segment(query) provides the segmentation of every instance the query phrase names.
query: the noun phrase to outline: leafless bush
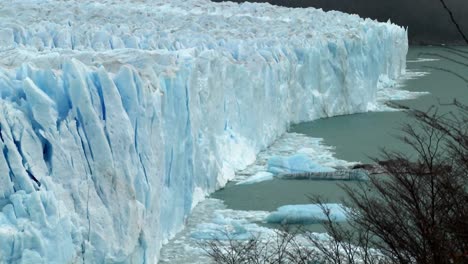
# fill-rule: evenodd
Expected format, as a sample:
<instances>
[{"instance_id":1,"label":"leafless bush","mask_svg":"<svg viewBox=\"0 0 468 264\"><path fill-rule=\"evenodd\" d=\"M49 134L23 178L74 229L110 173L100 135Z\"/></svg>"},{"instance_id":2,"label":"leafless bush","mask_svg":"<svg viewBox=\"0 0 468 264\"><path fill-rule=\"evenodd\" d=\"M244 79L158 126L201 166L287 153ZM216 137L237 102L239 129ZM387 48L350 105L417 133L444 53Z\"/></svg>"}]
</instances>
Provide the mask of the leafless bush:
<instances>
[{"instance_id":1,"label":"leafless bush","mask_svg":"<svg viewBox=\"0 0 468 264\"><path fill-rule=\"evenodd\" d=\"M415 122L405 125L402 129L403 135L399 138L414 150L414 154L383 150L380 158L374 161L382 166L384 174L380 176L373 176L368 183L361 183L357 187L343 186L349 198L349 206L354 207L350 214L350 226L363 233L368 232L371 238L367 240L370 246L362 248L373 248L379 250L386 260L392 263L432 263L436 264L453 263L468 263L468 194L467 190L468 172L468 107L454 100L452 113L439 114L437 108L432 108L425 112L416 110L407 110ZM357 243L362 246L362 240Z\"/></svg>"},{"instance_id":2,"label":"leafless bush","mask_svg":"<svg viewBox=\"0 0 468 264\"><path fill-rule=\"evenodd\" d=\"M285 226L274 231L274 234L267 236L256 236L249 240L236 240L226 232L222 236L226 239L212 238L214 239L200 241L199 245L211 259L217 263L226 264L241 264L245 263L254 264L287 264L291 263L304 264L308 264L320 260L317 251L303 245L303 241L298 240L299 235L303 230L299 228L294 228L286 226Z\"/></svg>"}]
</instances>

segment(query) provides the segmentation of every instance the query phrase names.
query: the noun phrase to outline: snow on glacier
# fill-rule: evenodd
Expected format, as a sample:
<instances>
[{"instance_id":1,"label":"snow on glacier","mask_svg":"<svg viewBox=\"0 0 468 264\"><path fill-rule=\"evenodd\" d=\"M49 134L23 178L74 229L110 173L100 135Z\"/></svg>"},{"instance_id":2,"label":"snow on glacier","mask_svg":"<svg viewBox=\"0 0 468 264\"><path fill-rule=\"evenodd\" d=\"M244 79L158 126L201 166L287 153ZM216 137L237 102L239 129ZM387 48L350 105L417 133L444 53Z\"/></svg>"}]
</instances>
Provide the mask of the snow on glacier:
<instances>
[{"instance_id":1,"label":"snow on glacier","mask_svg":"<svg viewBox=\"0 0 468 264\"><path fill-rule=\"evenodd\" d=\"M289 124L323 117L368 111L377 101L377 84L382 75L394 80L405 72L405 58L408 47L406 30L389 23L379 23L353 15L311 9L291 9L263 4L212 3L206 0L81 1L20 0L0 6L0 166L0 262L15 263L156 263L162 243L183 227L186 218L196 203L234 177L234 172L253 162L257 153L285 132Z\"/></svg>"}]
</instances>

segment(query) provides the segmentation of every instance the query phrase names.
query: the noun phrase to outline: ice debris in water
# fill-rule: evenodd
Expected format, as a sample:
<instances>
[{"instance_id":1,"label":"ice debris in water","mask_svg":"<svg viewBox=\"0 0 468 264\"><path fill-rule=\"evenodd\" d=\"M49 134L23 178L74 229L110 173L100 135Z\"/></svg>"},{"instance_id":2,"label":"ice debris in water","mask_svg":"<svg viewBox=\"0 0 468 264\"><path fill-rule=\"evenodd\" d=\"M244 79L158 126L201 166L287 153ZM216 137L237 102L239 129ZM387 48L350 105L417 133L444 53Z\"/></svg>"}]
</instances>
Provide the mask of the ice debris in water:
<instances>
[{"instance_id":1,"label":"ice debris in water","mask_svg":"<svg viewBox=\"0 0 468 264\"><path fill-rule=\"evenodd\" d=\"M238 182L235 184L252 184L261 182L271 180L274 178L274 174L270 172L262 171L260 171L255 174L244 180Z\"/></svg>"},{"instance_id":2,"label":"ice debris in water","mask_svg":"<svg viewBox=\"0 0 468 264\"><path fill-rule=\"evenodd\" d=\"M196 230L191 233L191 237L196 239L211 240L246 240L274 232L268 228L262 227L253 221L263 222L268 213L260 211L239 211L229 210L235 213L230 215L225 211L216 211L211 223L201 223L198 225Z\"/></svg>"},{"instance_id":3,"label":"ice debris in water","mask_svg":"<svg viewBox=\"0 0 468 264\"><path fill-rule=\"evenodd\" d=\"M308 156L304 154L296 154L291 156L273 156L268 159L268 172L275 174L275 175L280 174L292 173L315 172L332 172L336 170L329 167L323 166L314 161Z\"/></svg>"},{"instance_id":4,"label":"ice debris in water","mask_svg":"<svg viewBox=\"0 0 468 264\"><path fill-rule=\"evenodd\" d=\"M310 137L302 134L294 133L285 133L269 147L265 150L259 153L255 162L244 170L238 172L233 180L240 184L251 184L274 179L275 175L271 172L268 171L269 164L269 160L276 157L282 157L287 160L289 156L300 155L307 164L306 165L310 171L311 167L316 169L321 168L327 171L333 171L329 168L348 168L358 163L337 159L334 155L334 148L323 144L323 139ZM274 168L275 171L281 168Z\"/></svg>"},{"instance_id":5,"label":"ice debris in water","mask_svg":"<svg viewBox=\"0 0 468 264\"><path fill-rule=\"evenodd\" d=\"M327 220L327 216L324 209L329 211L329 216L332 221L341 222L346 221L346 209L340 204L326 204L322 205L312 204L307 204L303 205L287 205L280 207L274 212L273 212L267 216L266 220L268 223L289 224L310 224L319 223Z\"/></svg>"}]
</instances>

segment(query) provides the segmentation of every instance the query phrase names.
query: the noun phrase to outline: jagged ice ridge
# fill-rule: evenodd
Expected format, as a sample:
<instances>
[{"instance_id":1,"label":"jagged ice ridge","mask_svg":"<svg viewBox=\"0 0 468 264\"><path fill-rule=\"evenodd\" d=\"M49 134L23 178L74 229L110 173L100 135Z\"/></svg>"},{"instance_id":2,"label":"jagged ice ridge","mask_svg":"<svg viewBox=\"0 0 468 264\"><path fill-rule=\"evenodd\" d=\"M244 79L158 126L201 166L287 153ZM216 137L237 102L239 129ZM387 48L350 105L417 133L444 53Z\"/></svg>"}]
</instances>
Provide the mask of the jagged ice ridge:
<instances>
[{"instance_id":1,"label":"jagged ice ridge","mask_svg":"<svg viewBox=\"0 0 468 264\"><path fill-rule=\"evenodd\" d=\"M255 161L255 155L284 133L290 124L329 116L368 111L375 99L379 77L397 79L405 70L405 58L408 48L406 30L390 23L382 23L337 12L325 12L314 9L291 9L263 4L212 3L206 0L76 1L20 0L0 5L0 263L156 263L161 244L183 228L184 220L196 203L231 179L236 171Z\"/></svg>"}]
</instances>

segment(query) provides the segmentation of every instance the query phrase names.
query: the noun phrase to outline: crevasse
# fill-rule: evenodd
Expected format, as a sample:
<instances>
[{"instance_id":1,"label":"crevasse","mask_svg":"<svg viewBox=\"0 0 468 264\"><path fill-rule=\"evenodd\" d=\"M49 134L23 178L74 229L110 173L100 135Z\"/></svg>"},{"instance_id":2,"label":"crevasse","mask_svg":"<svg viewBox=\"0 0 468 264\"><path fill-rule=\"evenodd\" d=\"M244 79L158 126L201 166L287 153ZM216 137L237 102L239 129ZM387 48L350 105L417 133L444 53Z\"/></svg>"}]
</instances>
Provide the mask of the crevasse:
<instances>
[{"instance_id":1,"label":"crevasse","mask_svg":"<svg viewBox=\"0 0 468 264\"><path fill-rule=\"evenodd\" d=\"M234 176L234 171L244 167L255 160L255 155L284 133L290 124L329 116L363 112L376 100L377 83L381 75L396 80L405 70L405 58L408 47L406 30L390 23L380 23L353 15L311 9L290 9L261 4L212 3L206 0L76 1L19 0L0 7L0 206L0 263L156 263L161 245L183 227L184 220L198 201L224 184Z\"/></svg>"}]
</instances>

